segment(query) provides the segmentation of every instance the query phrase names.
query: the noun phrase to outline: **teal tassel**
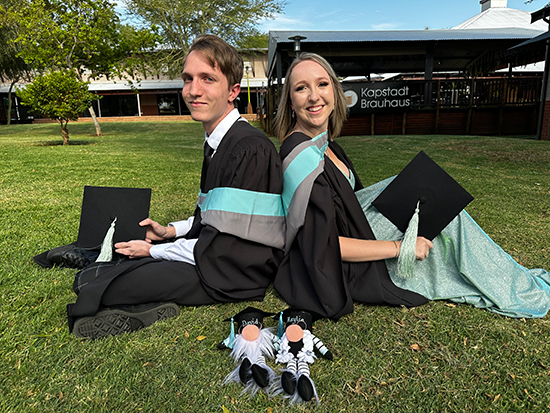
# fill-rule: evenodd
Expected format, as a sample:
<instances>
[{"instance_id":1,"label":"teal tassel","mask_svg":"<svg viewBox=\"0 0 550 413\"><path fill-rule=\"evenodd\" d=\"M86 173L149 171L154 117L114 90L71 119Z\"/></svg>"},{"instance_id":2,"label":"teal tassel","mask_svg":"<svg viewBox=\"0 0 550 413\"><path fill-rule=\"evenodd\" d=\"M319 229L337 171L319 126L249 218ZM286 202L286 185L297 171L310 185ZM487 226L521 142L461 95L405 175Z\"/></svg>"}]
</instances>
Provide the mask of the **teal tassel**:
<instances>
[{"instance_id":1,"label":"teal tassel","mask_svg":"<svg viewBox=\"0 0 550 413\"><path fill-rule=\"evenodd\" d=\"M234 321L233 316L231 319L231 327L230 334L224 341L223 339L223 344L228 348L233 349L234 347L235 336Z\"/></svg>"},{"instance_id":2,"label":"teal tassel","mask_svg":"<svg viewBox=\"0 0 550 413\"><path fill-rule=\"evenodd\" d=\"M284 334L283 311L280 312L280 313L278 325L277 337L280 339L283 335Z\"/></svg>"},{"instance_id":3,"label":"teal tassel","mask_svg":"<svg viewBox=\"0 0 550 413\"><path fill-rule=\"evenodd\" d=\"M419 214L420 210L419 208L420 202L418 202L417 206L408 226L401 244L401 247L398 259L398 275L404 278L409 278L414 276L414 268L416 257L416 242L418 234Z\"/></svg>"},{"instance_id":4,"label":"teal tassel","mask_svg":"<svg viewBox=\"0 0 550 413\"><path fill-rule=\"evenodd\" d=\"M112 260L113 244L113 238L115 231L115 225L117 218L115 217L110 226L102 243L101 250L96 262L108 262Z\"/></svg>"}]
</instances>

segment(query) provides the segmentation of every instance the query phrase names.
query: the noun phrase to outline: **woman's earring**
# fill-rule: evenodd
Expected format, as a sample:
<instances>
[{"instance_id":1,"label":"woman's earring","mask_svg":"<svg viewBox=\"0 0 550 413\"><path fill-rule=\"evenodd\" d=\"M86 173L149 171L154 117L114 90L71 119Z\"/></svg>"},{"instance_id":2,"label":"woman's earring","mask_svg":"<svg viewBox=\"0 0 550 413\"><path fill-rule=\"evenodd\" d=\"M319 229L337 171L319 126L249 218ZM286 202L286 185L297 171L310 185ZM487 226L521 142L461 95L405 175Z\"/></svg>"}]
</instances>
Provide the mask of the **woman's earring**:
<instances>
[{"instance_id":1,"label":"woman's earring","mask_svg":"<svg viewBox=\"0 0 550 413\"><path fill-rule=\"evenodd\" d=\"M291 116L294 120L295 116L295 111L293 110L291 110Z\"/></svg>"}]
</instances>

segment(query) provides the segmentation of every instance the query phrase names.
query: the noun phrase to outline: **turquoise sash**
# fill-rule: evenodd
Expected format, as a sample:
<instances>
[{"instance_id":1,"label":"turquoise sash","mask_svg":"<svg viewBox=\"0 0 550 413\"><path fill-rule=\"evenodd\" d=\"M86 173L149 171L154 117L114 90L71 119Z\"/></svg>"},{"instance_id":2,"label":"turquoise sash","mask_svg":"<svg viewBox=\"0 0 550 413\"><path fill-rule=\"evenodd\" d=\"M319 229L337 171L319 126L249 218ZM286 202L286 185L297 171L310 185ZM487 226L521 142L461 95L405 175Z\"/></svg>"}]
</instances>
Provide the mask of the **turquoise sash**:
<instances>
[{"instance_id":1,"label":"turquoise sash","mask_svg":"<svg viewBox=\"0 0 550 413\"><path fill-rule=\"evenodd\" d=\"M207 193L199 193L198 205L201 210L201 217L203 224L212 226L221 232L232 234L241 238L281 249L284 249L285 229L285 217L280 194L275 194L258 192L228 187L219 187L211 190Z\"/></svg>"},{"instance_id":2,"label":"turquoise sash","mask_svg":"<svg viewBox=\"0 0 550 413\"><path fill-rule=\"evenodd\" d=\"M328 146L328 135L326 131L312 139L301 143L295 147L283 161L283 184L282 201L285 215L287 228L285 245L290 246L294 239L298 231L304 224L306 211L314 181L324 171L324 153Z\"/></svg>"}]
</instances>

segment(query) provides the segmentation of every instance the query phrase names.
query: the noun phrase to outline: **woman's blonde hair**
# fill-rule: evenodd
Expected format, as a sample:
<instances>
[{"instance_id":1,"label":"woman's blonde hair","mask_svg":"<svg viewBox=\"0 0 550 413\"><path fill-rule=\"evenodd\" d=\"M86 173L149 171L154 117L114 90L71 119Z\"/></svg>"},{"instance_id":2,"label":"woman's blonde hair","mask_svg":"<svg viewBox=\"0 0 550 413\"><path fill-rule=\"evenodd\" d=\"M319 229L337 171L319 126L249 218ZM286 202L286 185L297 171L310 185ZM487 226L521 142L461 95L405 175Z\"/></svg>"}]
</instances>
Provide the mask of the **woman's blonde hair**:
<instances>
[{"instance_id":1,"label":"woman's blonde hair","mask_svg":"<svg viewBox=\"0 0 550 413\"><path fill-rule=\"evenodd\" d=\"M295 66L304 61L313 61L319 64L328 74L333 87L334 95L334 109L329 116L328 129L328 137L331 141L340 134L344 122L347 116L347 106L343 90L335 72L329 63L322 57L314 53L304 52L297 56L290 66L287 72L275 120L275 129L276 135L281 143L284 141L296 123L296 119L292 115L291 101L290 97L291 87L290 77Z\"/></svg>"}]
</instances>

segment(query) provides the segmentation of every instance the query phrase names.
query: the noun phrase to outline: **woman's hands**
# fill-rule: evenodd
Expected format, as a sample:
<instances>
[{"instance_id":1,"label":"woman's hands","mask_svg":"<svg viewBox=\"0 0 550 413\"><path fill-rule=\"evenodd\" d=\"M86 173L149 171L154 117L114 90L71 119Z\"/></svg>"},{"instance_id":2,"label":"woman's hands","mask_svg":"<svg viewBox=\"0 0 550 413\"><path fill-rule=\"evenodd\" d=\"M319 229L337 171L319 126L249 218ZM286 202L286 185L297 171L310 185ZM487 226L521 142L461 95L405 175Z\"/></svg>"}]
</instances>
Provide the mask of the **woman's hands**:
<instances>
[{"instance_id":1,"label":"woman's hands","mask_svg":"<svg viewBox=\"0 0 550 413\"><path fill-rule=\"evenodd\" d=\"M427 258L431 249L432 247L433 249L433 243L429 240L423 237L417 237L415 254L416 260L420 260L421 261Z\"/></svg>"},{"instance_id":2,"label":"woman's hands","mask_svg":"<svg viewBox=\"0 0 550 413\"><path fill-rule=\"evenodd\" d=\"M401 241L366 240L342 237L339 237L340 247L342 260L346 262L351 262L374 261L385 259L397 258L401 250ZM417 237L415 252L416 259L421 261L425 259L429 254L430 249L433 248L433 243L429 240L423 237Z\"/></svg>"}]
</instances>

